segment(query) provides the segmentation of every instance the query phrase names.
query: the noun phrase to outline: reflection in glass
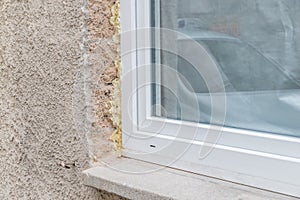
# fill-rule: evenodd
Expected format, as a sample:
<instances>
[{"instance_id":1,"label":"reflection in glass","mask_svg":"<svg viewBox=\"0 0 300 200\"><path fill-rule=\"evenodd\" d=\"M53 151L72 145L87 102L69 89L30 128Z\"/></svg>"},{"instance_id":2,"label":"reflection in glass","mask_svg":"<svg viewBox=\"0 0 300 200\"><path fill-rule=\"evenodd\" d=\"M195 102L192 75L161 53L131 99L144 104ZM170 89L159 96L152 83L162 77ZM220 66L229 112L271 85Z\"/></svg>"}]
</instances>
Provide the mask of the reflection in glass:
<instances>
[{"instance_id":1,"label":"reflection in glass","mask_svg":"<svg viewBox=\"0 0 300 200\"><path fill-rule=\"evenodd\" d=\"M153 92L154 96L153 104L160 104L159 109L153 113L158 116L207 124L212 123L225 126L300 137L300 19L300 0L266 0L262 1L244 0L172 0L164 1L152 0L153 26L171 29L178 32L177 36L170 36L163 32L153 38L154 44L162 49L169 45L178 52L189 51L189 42L196 41L210 56L214 61L223 80L223 86L226 92L221 92L220 85L208 88L202 72L208 66L193 65L185 58L170 52L154 50L153 61L162 64L159 68L156 64L153 71L153 76L157 84L162 86L154 86ZM218 105L210 105L212 96L218 99L218 95L226 98L226 114L225 121L219 120L217 116L211 116L212 106L218 107ZM178 71L177 77L169 74L165 66ZM197 102L197 106L190 104L191 97ZM202 56L195 54L195 58Z\"/></svg>"}]
</instances>

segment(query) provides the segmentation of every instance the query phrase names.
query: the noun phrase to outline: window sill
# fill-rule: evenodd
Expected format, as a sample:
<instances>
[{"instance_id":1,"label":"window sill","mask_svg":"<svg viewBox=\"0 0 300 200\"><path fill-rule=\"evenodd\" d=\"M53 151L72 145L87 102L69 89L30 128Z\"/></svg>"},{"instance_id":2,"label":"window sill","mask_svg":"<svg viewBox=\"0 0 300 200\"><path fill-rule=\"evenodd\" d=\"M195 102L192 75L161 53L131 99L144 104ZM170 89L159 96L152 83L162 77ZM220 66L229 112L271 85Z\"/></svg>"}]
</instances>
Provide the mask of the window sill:
<instances>
[{"instance_id":1,"label":"window sill","mask_svg":"<svg viewBox=\"0 0 300 200\"><path fill-rule=\"evenodd\" d=\"M200 199L211 200L215 199L230 200L261 200L270 199L278 200L282 199L293 200L298 199L258 189L224 181L183 171L177 170L127 158L122 158L114 161L108 166L103 165L91 168L83 172L84 176L84 183L89 186L112 193L116 194L129 199L191 199Z\"/></svg>"}]
</instances>

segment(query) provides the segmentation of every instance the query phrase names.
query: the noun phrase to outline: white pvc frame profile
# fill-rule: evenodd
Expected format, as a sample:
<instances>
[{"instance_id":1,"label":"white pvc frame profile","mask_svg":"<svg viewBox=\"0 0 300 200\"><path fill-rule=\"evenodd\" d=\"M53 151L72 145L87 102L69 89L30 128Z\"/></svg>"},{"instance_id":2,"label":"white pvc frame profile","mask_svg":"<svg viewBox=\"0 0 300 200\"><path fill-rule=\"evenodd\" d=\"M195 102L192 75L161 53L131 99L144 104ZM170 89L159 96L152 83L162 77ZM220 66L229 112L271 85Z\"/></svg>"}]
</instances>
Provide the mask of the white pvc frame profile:
<instances>
[{"instance_id":1,"label":"white pvc frame profile","mask_svg":"<svg viewBox=\"0 0 300 200\"><path fill-rule=\"evenodd\" d=\"M177 168L226 180L259 188L293 196L300 197L300 139L298 138L232 128L214 126L169 119L152 116L151 109L151 85L147 84L151 81L151 69L149 65L151 61L151 54L150 49L137 50L142 47L151 46L151 32L146 29L142 31L138 30L150 27L151 14L150 9L150 0L121 0L121 33L122 71L122 122L124 155L129 157L159 164L165 166ZM208 142L206 133L209 128L212 136L221 130L222 133L215 144ZM199 151L204 148L211 149L205 157L199 158Z\"/></svg>"}]
</instances>

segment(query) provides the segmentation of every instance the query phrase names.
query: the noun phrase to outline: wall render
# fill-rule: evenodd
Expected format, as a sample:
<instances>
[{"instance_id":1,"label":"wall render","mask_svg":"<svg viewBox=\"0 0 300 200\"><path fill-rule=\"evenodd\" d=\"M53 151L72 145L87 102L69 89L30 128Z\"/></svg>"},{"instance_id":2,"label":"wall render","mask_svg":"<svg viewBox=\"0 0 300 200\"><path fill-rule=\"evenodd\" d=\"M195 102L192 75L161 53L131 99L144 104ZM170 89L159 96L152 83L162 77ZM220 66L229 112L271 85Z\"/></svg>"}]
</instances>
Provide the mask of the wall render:
<instances>
[{"instance_id":1,"label":"wall render","mask_svg":"<svg viewBox=\"0 0 300 200\"><path fill-rule=\"evenodd\" d=\"M118 78L118 70L114 62L118 57L119 43L113 40L117 30L110 22L111 14L111 7L115 4L115 0L105 0L101 1L93 0L1 0L0 5L0 178L0 199L120 199L120 197L83 186L81 172L91 166L95 161L99 161L104 157L113 155L114 144L109 140L116 126L112 124L111 103L115 94L113 81Z\"/></svg>"}]
</instances>

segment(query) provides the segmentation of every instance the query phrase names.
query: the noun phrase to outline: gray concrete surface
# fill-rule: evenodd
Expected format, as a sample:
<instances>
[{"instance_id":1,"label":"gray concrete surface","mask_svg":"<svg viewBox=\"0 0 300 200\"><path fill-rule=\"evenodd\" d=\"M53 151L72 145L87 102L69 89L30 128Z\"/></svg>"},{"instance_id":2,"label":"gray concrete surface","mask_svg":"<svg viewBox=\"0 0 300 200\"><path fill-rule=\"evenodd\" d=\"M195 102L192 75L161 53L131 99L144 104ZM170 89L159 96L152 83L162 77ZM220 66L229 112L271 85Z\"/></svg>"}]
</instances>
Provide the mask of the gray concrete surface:
<instances>
[{"instance_id":1,"label":"gray concrete surface","mask_svg":"<svg viewBox=\"0 0 300 200\"><path fill-rule=\"evenodd\" d=\"M115 1L92 1L76 0L0 0L0 7L0 199L119 199L119 197L84 186L82 181L81 172L91 166L95 147L92 138L98 138L97 144L103 144L98 150L101 156L112 149L112 145L106 140L113 130L108 123L103 129L98 125L93 124L93 111L92 98L93 88L89 88L92 74L96 80L98 75L104 71L107 64L112 61L114 57L91 59L96 54L90 49L89 35L95 35L92 39L102 38L106 35L108 40L102 41L106 46L114 33L114 28L108 25L110 14L109 6ZM99 35L92 33L94 29L104 33ZM114 45L109 45L113 52ZM102 54L100 49L97 55Z\"/></svg>"},{"instance_id":2,"label":"gray concrete surface","mask_svg":"<svg viewBox=\"0 0 300 200\"><path fill-rule=\"evenodd\" d=\"M181 200L190 200L194 199L201 200L284 200L296 200L297 198L287 196L249 187L220 180L187 172L169 168L157 165L126 158L112 160L101 165L84 171L86 184L96 188L115 193L130 199L137 200L143 199L152 200L166 200L170 199Z\"/></svg>"}]
</instances>

